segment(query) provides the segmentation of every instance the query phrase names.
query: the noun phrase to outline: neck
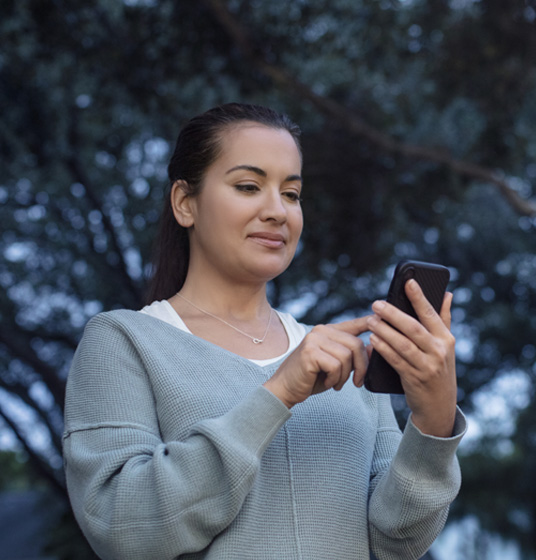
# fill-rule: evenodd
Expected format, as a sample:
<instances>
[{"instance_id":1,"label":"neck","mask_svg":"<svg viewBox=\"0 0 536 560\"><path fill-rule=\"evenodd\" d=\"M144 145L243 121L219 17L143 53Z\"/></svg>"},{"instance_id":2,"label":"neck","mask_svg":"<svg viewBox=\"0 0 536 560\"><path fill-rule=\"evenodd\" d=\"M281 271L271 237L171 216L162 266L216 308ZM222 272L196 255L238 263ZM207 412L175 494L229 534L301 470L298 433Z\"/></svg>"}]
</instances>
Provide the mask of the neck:
<instances>
[{"instance_id":1,"label":"neck","mask_svg":"<svg viewBox=\"0 0 536 560\"><path fill-rule=\"evenodd\" d=\"M168 300L193 334L210 342L246 358L265 359L281 355L288 347L288 338L283 326L267 300L265 283L251 284L221 281L221 276L189 275L181 291Z\"/></svg>"},{"instance_id":2,"label":"neck","mask_svg":"<svg viewBox=\"0 0 536 560\"><path fill-rule=\"evenodd\" d=\"M241 320L251 320L266 316L266 310L270 307L266 295L266 284L258 285L238 285L234 283L208 281L201 279L194 279L187 277L180 293L189 300L206 310L224 317L237 318Z\"/></svg>"}]
</instances>

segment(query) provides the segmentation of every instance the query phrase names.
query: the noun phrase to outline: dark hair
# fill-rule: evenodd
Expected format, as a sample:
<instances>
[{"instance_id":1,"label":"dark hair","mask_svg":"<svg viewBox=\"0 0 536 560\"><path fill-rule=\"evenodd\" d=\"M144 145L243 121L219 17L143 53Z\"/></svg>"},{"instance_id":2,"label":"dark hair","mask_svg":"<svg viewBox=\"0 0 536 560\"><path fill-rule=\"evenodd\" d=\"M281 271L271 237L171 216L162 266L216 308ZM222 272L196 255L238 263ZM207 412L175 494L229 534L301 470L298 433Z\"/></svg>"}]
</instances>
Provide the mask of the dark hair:
<instances>
[{"instance_id":1,"label":"dark hair","mask_svg":"<svg viewBox=\"0 0 536 560\"><path fill-rule=\"evenodd\" d=\"M168 168L169 184L160 223L160 229L155 242L153 253L153 272L146 298L146 303L171 297L183 286L186 277L189 261L189 245L188 230L180 225L176 220L173 213L170 194L171 188L176 181L181 180L186 183L189 195L196 196L200 191L206 171L221 153L225 129L246 121L255 122L269 127L288 131L294 139L301 155L300 128L286 116L266 107L247 104L231 103L216 107L191 119L180 132Z\"/></svg>"}]
</instances>

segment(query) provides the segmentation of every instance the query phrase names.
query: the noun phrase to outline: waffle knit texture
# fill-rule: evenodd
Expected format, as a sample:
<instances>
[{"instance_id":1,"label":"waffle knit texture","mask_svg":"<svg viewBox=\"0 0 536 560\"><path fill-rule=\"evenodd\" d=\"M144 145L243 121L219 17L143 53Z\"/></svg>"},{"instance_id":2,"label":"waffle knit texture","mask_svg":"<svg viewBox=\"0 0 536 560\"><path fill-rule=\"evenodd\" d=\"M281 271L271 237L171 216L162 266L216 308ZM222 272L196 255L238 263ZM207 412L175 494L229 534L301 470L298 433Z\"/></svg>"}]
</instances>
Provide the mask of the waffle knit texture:
<instances>
[{"instance_id":1,"label":"waffle knit texture","mask_svg":"<svg viewBox=\"0 0 536 560\"><path fill-rule=\"evenodd\" d=\"M90 544L103 560L277 560L366 560L371 549L380 560L417 559L424 554L444 525L449 507L460 487L460 473L455 451L465 429L464 416L458 411L453 438L442 439L423 435L409 420L403 435L399 431L388 396L373 394L348 382L339 393L332 390L311 397L290 411L262 385L281 364L260 366L150 316L133 311L121 310L96 315L88 324L74 358L68 380L65 416L64 453L68 490L75 515Z\"/></svg>"}]
</instances>

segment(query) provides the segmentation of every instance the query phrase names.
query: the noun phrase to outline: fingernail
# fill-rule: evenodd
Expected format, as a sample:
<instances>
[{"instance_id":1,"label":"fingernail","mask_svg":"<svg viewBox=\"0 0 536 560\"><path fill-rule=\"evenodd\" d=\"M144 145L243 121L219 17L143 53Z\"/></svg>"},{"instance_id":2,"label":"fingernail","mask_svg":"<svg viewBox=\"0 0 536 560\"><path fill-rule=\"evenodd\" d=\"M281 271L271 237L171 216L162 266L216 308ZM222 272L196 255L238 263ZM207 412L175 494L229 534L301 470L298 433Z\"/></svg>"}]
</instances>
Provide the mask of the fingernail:
<instances>
[{"instance_id":1,"label":"fingernail","mask_svg":"<svg viewBox=\"0 0 536 560\"><path fill-rule=\"evenodd\" d=\"M417 286L417 282L413 279L409 279L407 283L409 289L413 291L415 291Z\"/></svg>"},{"instance_id":2,"label":"fingernail","mask_svg":"<svg viewBox=\"0 0 536 560\"><path fill-rule=\"evenodd\" d=\"M373 310L378 311L380 311L384 309L385 305L386 304L382 301L375 301L372 306Z\"/></svg>"}]
</instances>

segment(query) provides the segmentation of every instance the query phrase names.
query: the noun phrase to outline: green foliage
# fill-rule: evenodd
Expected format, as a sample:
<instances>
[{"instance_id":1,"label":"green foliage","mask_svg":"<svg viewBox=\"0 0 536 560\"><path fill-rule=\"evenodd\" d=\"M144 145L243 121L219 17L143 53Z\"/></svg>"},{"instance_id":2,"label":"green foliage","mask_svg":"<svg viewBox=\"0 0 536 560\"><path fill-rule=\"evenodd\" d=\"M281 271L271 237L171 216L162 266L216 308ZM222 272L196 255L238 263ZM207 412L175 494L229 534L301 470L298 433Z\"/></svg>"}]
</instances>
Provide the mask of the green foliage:
<instances>
[{"instance_id":1,"label":"green foliage","mask_svg":"<svg viewBox=\"0 0 536 560\"><path fill-rule=\"evenodd\" d=\"M225 2L177 2L170 0L87 0L8 0L0 5L0 106L0 196L2 228L0 239L0 392L10 395L9 407L0 402L0 418L16 434L34 469L58 488L64 488L60 457L64 385L68 367L85 322L98 311L120 307L139 308L149 267L151 246L166 185L166 164L179 127L191 116L221 102L240 100L267 104L287 112L303 127L306 229L300 251L288 273L271 285L275 305L299 309L305 322L320 322L367 311L373 299L384 296L391 267L403 256L445 263L453 269L454 329L459 339L460 402L468 412L474 405L474 394L514 368L526 373L533 384L536 331L536 294L533 214L521 215L498 188L448 162L450 158L478 165L505 177L516 195L527 200L534 195L536 140L536 10L526 1L470 0L380 0L373 2L346 0L229 0ZM527 407L512 438L513 452L498 459L487 444L463 456L467 476L458 511L476 513L485 527L517 539L529 550L536 550L528 534L536 532L536 520L529 506L533 496L508 487L500 508L491 509L484 498L493 494L506 475L521 485L531 477L522 459L534 452L534 439L521 439L535 418ZM401 148L421 145L445 158L413 157ZM215 7L221 3L240 30L226 28ZM321 105L326 100L340 108L342 119ZM356 134L354 119L363 120L370 128ZM489 462L499 465L482 478L478 472ZM13 401L29 413L20 416L13 412Z\"/></svg>"},{"instance_id":2,"label":"green foliage","mask_svg":"<svg viewBox=\"0 0 536 560\"><path fill-rule=\"evenodd\" d=\"M469 455L463 460L465 481L464 500L455 503L455 514L459 516L470 514L477 516L483 528L493 533L498 533L518 543L522 549L524 558L535 558L536 540L534 529L536 522L536 489L532 482L534 470L536 466L536 421L533 411L527 407L519 416L517 428L511 439L511 448L502 453L493 440L485 438L481 443L480 448Z\"/></svg>"},{"instance_id":3,"label":"green foliage","mask_svg":"<svg viewBox=\"0 0 536 560\"><path fill-rule=\"evenodd\" d=\"M35 487L42 483L39 479L35 480L28 465L26 457L21 453L10 451L0 451L0 491L27 490Z\"/></svg>"}]
</instances>

